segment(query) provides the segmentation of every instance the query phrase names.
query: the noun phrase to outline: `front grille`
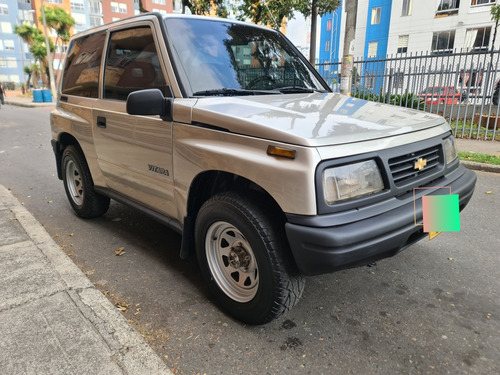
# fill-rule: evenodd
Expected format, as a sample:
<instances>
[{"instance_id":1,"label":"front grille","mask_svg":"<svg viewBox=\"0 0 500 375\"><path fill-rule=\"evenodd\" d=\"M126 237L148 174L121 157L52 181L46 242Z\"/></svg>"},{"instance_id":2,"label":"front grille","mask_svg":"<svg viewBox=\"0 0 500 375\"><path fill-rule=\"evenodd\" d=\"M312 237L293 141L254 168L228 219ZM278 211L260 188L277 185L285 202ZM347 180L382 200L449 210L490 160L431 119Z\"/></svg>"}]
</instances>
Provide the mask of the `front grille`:
<instances>
[{"instance_id":1,"label":"front grille","mask_svg":"<svg viewBox=\"0 0 500 375\"><path fill-rule=\"evenodd\" d=\"M438 167L440 163L441 145L437 145L432 147L403 155L389 159L389 165L394 184L399 187L413 182L433 173ZM415 168L415 163L420 159L426 160L427 163L423 169L419 170Z\"/></svg>"}]
</instances>

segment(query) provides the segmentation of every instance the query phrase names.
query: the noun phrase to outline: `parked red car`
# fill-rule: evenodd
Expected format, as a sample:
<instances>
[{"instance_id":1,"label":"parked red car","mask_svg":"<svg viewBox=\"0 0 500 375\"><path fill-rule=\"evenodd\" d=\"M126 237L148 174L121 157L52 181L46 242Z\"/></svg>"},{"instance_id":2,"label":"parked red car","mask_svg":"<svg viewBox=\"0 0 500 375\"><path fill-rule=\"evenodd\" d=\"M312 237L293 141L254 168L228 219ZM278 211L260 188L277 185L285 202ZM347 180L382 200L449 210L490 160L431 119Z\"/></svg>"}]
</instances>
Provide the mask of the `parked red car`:
<instances>
[{"instance_id":1,"label":"parked red car","mask_svg":"<svg viewBox=\"0 0 500 375\"><path fill-rule=\"evenodd\" d=\"M461 93L453 86L433 86L427 88L421 92L420 97L424 100L426 104L456 104L461 101L462 97Z\"/></svg>"}]
</instances>

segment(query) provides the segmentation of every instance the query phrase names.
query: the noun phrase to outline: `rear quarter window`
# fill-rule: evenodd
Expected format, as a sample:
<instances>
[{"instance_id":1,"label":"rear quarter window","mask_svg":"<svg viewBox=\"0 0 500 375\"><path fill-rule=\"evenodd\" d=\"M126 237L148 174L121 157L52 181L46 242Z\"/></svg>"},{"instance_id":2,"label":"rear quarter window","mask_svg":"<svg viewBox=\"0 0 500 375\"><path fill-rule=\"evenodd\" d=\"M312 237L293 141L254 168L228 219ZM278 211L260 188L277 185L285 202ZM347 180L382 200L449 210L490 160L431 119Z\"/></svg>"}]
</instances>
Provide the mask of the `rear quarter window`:
<instances>
[{"instance_id":1,"label":"rear quarter window","mask_svg":"<svg viewBox=\"0 0 500 375\"><path fill-rule=\"evenodd\" d=\"M104 44L107 34L103 31L78 38L73 40L69 49L64 71L61 93L65 95L72 95L93 98L98 98L100 66Z\"/></svg>"}]
</instances>

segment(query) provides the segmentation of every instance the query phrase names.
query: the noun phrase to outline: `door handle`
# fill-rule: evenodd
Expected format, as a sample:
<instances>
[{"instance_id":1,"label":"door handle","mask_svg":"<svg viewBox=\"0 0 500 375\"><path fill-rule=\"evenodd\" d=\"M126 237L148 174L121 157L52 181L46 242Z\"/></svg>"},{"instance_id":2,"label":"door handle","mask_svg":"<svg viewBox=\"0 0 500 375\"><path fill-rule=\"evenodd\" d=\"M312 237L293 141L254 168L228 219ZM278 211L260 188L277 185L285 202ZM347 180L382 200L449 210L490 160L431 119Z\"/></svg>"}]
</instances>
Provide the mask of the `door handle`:
<instances>
[{"instance_id":1,"label":"door handle","mask_svg":"<svg viewBox=\"0 0 500 375\"><path fill-rule=\"evenodd\" d=\"M97 126L101 128L106 128L106 118L102 116L97 116Z\"/></svg>"}]
</instances>

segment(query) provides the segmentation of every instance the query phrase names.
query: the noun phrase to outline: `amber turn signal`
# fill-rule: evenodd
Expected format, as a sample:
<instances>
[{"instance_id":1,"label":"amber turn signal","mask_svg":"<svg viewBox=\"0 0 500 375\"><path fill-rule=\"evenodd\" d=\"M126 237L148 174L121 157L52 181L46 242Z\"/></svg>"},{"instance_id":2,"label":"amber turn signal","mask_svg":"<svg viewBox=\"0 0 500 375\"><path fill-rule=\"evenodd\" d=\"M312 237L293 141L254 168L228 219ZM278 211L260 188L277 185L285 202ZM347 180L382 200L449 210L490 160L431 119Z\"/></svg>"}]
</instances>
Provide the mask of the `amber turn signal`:
<instances>
[{"instance_id":1,"label":"amber turn signal","mask_svg":"<svg viewBox=\"0 0 500 375\"><path fill-rule=\"evenodd\" d=\"M283 157L291 159L295 159L296 151L297 150L290 149L269 145L267 149L267 154L269 155Z\"/></svg>"}]
</instances>

